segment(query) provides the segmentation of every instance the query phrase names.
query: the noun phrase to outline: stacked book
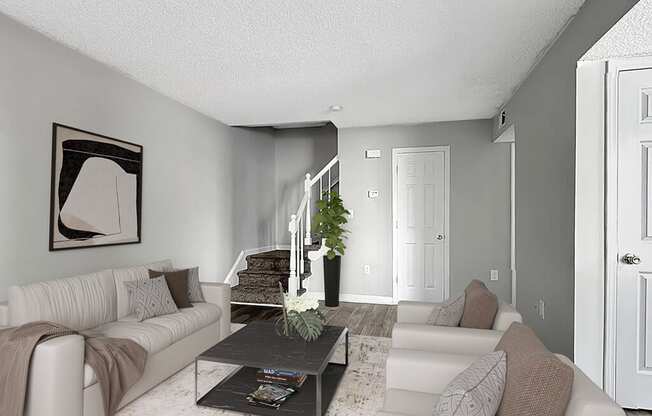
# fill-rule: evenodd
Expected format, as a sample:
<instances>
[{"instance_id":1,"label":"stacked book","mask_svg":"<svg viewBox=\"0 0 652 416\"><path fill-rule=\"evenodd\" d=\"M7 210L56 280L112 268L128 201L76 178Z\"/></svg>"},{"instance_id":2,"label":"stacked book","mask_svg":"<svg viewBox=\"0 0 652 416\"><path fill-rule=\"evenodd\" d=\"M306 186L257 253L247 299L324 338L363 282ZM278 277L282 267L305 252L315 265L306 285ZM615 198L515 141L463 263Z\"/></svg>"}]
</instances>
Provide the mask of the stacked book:
<instances>
[{"instance_id":1,"label":"stacked book","mask_svg":"<svg viewBox=\"0 0 652 416\"><path fill-rule=\"evenodd\" d=\"M260 369L257 373L257 380L259 383L270 384L277 384L291 387L297 389L303 385L307 377L305 374L299 372L271 369Z\"/></svg>"},{"instance_id":2,"label":"stacked book","mask_svg":"<svg viewBox=\"0 0 652 416\"><path fill-rule=\"evenodd\" d=\"M258 387L258 389L248 395L247 399L250 405L277 409L296 391L292 388L284 386L272 384L263 384Z\"/></svg>"},{"instance_id":3,"label":"stacked book","mask_svg":"<svg viewBox=\"0 0 652 416\"><path fill-rule=\"evenodd\" d=\"M262 384L253 392L246 397L250 405L265 407L278 409L285 401L303 385L307 377L305 374L297 372L271 369L260 369L257 373L257 381Z\"/></svg>"}]
</instances>

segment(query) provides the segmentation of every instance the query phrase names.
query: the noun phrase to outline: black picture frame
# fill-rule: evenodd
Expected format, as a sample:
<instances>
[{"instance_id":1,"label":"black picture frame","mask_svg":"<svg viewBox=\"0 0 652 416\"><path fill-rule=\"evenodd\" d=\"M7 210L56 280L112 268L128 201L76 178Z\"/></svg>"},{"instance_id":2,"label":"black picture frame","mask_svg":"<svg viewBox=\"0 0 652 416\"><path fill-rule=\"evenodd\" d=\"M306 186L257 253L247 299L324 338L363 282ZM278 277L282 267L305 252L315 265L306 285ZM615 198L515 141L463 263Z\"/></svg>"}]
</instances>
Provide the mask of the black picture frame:
<instances>
[{"instance_id":1,"label":"black picture frame","mask_svg":"<svg viewBox=\"0 0 652 416\"><path fill-rule=\"evenodd\" d=\"M142 198L143 176L144 146L138 144L86 130L55 122L52 122L52 145L50 201L49 242L49 252L80 249L106 247L131 244L138 244L142 243ZM140 157L139 161L133 160L129 161L138 165L135 171L136 177L136 214L137 238L132 241L102 243L98 243L91 238L71 239L65 240L70 242L71 246L66 246L59 241L55 241L55 227L60 227L59 215L61 207L57 207L57 192L60 192L57 188L58 175L61 173L57 171L57 164L59 148L59 129L65 129L84 134L85 135L96 137L105 143L113 143L117 146L125 145L136 149ZM84 241L89 242L94 241L90 244L83 244ZM92 141L92 137L87 139Z\"/></svg>"}]
</instances>

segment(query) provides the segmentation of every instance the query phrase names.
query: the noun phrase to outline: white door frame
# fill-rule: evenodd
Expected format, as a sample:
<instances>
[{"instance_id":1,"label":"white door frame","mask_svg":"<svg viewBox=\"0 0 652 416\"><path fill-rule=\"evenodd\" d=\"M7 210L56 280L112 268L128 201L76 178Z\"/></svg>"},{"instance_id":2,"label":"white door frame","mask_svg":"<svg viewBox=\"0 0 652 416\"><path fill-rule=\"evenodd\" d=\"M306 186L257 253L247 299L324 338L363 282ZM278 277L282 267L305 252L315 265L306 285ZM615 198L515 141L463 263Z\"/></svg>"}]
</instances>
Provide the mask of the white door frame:
<instances>
[{"instance_id":1,"label":"white door frame","mask_svg":"<svg viewBox=\"0 0 652 416\"><path fill-rule=\"evenodd\" d=\"M442 146L395 148L392 149L392 224L393 246L392 256L393 270L392 274L393 286L393 299L394 303L398 303L398 234L397 230L398 212L398 195L397 191L398 183L398 156L402 154L417 153L444 152L444 168L445 176L444 181L446 185L445 194L445 200L448 202L445 205L445 229L444 231L446 238L444 242L444 298L450 297L450 253L450 190L451 186L450 145L444 145Z\"/></svg>"},{"instance_id":2,"label":"white door frame","mask_svg":"<svg viewBox=\"0 0 652 416\"><path fill-rule=\"evenodd\" d=\"M615 397L616 387L616 362L617 308L616 300L617 290L617 274L619 258L618 227L618 115L619 72L644 69L652 69L652 57L633 58L615 59L607 61L606 89L606 109L605 168L606 172L605 189L605 339L604 362L604 389L611 397Z\"/></svg>"}]
</instances>

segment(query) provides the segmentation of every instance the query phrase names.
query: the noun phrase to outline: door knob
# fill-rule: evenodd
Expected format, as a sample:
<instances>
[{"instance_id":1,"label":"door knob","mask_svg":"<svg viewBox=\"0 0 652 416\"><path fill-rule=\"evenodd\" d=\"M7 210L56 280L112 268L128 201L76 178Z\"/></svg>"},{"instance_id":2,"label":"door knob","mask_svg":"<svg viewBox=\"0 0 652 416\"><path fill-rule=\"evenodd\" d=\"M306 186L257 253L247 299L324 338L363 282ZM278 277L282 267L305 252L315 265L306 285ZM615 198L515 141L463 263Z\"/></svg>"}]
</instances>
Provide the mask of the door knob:
<instances>
[{"instance_id":1,"label":"door knob","mask_svg":"<svg viewBox=\"0 0 652 416\"><path fill-rule=\"evenodd\" d=\"M435 237L437 240L441 240L440 241L445 239L445 236L443 234L439 234Z\"/></svg>"},{"instance_id":2,"label":"door knob","mask_svg":"<svg viewBox=\"0 0 652 416\"><path fill-rule=\"evenodd\" d=\"M622 258L622 262L626 264L635 265L637 265L641 263L641 259L637 255L629 253L626 253Z\"/></svg>"}]
</instances>

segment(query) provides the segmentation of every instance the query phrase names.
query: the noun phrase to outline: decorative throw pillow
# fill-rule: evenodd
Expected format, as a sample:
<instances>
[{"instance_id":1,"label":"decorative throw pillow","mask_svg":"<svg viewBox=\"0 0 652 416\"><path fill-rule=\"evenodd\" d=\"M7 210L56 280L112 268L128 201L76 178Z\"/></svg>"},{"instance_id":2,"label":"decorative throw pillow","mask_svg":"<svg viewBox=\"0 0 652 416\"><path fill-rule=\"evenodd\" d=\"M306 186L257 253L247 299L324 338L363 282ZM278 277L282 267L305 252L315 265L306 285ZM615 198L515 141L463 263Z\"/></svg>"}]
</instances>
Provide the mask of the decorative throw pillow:
<instances>
[{"instance_id":1,"label":"decorative throw pillow","mask_svg":"<svg viewBox=\"0 0 652 416\"><path fill-rule=\"evenodd\" d=\"M492 329L496 314L498 310L498 300L496 296L488 290L484 283L474 279L465 290L465 300L464 309L460 323L460 327L480 329Z\"/></svg>"},{"instance_id":2,"label":"decorative throw pillow","mask_svg":"<svg viewBox=\"0 0 652 416\"><path fill-rule=\"evenodd\" d=\"M457 376L447 386L434 409L434 416L494 416L499 408L505 387L507 362L506 353L502 351L496 351L488 354L475 361L472 365Z\"/></svg>"},{"instance_id":3,"label":"decorative throw pillow","mask_svg":"<svg viewBox=\"0 0 652 416\"><path fill-rule=\"evenodd\" d=\"M139 321L157 316L179 312L178 311L167 284L165 278L163 276L146 280L129 281L124 283L130 293L134 302L136 315Z\"/></svg>"},{"instance_id":4,"label":"decorative throw pillow","mask_svg":"<svg viewBox=\"0 0 652 416\"><path fill-rule=\"evenodd\" d=\"M522 415L537 416L561 416L565 415L572 389L574 374L574 369L565 364L556 356L548 350L536 335L532 329L520 323L513 323L503 336L496 347L496 351L501 350L507 352L507 375L504 396L498 414L500 416L518 416Z\"/></svg>"},{"instance_id":5,"label":"decorative throw pillow","mask_svg":"<svg viewBox=\"0 0 652 416\"><path fill-rule=\"evenodd\" d=\"M175 271L161 272L149 270L150 279L164 276L172 297L178 309L179 308L188 308L193 306L188 299L188 282L187 271L184 270L180 271Z\"/></svg>"},{"instance_id":6,"label":"decorative throw pillow","mask_svg":"<svg viewBox=\"0 0 652 416\"><path fill-rule=\"evenodd\" d=\"M465 298L465 293L463 293L458 296L450 298L443 303L436 305L428 318L426 323L430 325L454 327L458 327L464 310Z\"/></svg>"},{"instance_id":7,"label":"decorative throw pillow","mask_svg":"<svg viewBox=\"0 0 652 416\"><path fill-rule=\"evenodd\" d=\"M201 288L201 284L199 278L199 267L194 267L187 269L172 270L178 272L183 272L187 273L187 295L189 302L194 303L202 303L206 302ZM154 270L150 270L150 277L157 277L160 275L166 273L159 272Z\"/></svg>"},{"instance_id":8,"label":"decorative throw pillow","mask_svg":"<svg viewBox=\"0 0 652 416\"><path fill-rule=\"evenodd\" d=\"M197 303L201 303L205 302L199 278L199 267L196 267L188 269L188 295L190 302Z\"/></svg>"}]
</instances>

